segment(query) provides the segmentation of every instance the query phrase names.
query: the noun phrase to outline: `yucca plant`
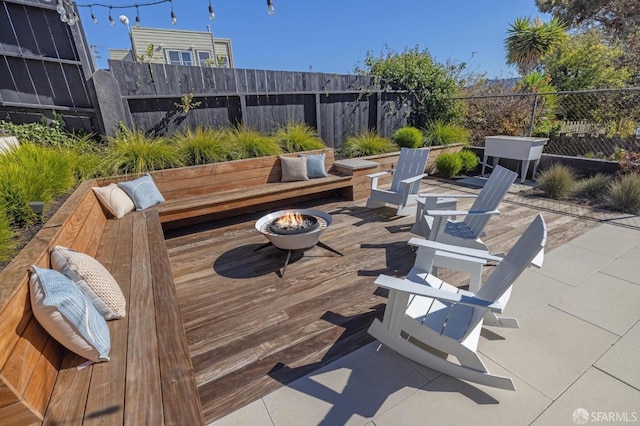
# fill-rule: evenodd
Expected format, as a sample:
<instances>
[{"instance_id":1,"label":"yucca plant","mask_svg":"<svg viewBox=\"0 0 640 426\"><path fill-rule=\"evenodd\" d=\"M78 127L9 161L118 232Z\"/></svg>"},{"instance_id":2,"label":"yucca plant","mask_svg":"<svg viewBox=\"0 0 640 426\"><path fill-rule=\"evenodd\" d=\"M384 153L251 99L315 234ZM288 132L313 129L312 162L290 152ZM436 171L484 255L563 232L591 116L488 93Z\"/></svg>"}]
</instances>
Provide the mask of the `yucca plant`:
<instances>
[{"instance_id":1,"label":"yucca plant","mask_svg":"<svg viewBox=\"0 0 640 426\"><path fill-rule=\"evenodd\" d=\"M414 127L407 126L397 130L393 135L392 139L398 146L402 147L413 148L417 148L421 146L423 142L423 136L422 132L418 129Z\"/></svg>"},{"instance_id":2,"label":"yucca plant","mask_svg":"<svg viewBox=\"0 0 640 426\"><path fill-rule=\"evenodd\" d=\"M358 135L349 137L340 149L340 156L348 158L382 154L399 151L399 147L389 139L379 135L374 130L369 130Z\"/></svg>"},{"instance_id":3,"label":"yucca plant","mask_svg":"<svg viewBox=\"0 0 640 426\"><path fill-rule=\"evenodd\" d=\"M640 213L640 175L636 173L630 173L622 176L618 179L610 183L608 193L605 198L605 202L614 209L627 213L636 214Z\"/></svg>"},{"instance_id":4,"label":"yucca plant","mask_svg":"<svg viewBox=\"0 0 640 426\"><path fill-rule=\"evenodd\" d=\"M288 123L278 128L274 133L273 136L284 152L288 152L288 153L321 149L326 147L322 139L318 137L314 129L303 123Z\"/></svg>"},{"instance_id":5,"label":"yucca plant","mask_svg":"<svg viewBox=\"0 0 640 426\"><path fill-rule=\"evenodd\" d=\"M282 149L273 137L265 135L255 130L241 126L234 129L229 132L229 141L239 153L239 158L249 158L269 156L279 155L283 153Z\"/></svg>"},{"instance_id":6,"label":"yucca plant","mask_svg":"<svg viewBox=\"0 0 640 426\"><path fill-rule=\"evenodd\" d=\"M67 158L66 154L57 149L43 147L27 143L8 153L0 156L0 205L4 206L8 220L15 225L20 226L29 223L35 218L35 214L29 206L29 202L38 201L49 202L54 198L67 192L74 186L75 182L74 172Z\"/></svg>"},{"instance_id":7,"label":"yucca plant","mask_svg":"<svg viewBox=\"0 0 640 426\"><path fill-rule=\"evenodd\" d=\"M181 160L185 165L198 165L231 160L239 157L238 149L229 140L229 132L226 130L218 130L210 128L198 127L193 131L189 129L182 133L178 133L173 137L179 151Z\"/></svg>"},{"instance_id":8,"label":"yucca plant","mask_svg":"<svg viewBox=\"0 0 640 426\"><path fill-rule=\"evenodd\" d=\"M575 175L571 169L561 163L554 163L551 167L541 172L537 179L540 189L551 198L560 198L565 197L571 193L575 183Z\"/></svg>"},{"instance_id":9,"label":"yucca plant","mask_svg":"<svg viewBox=\"0 0 640 426\"><path fill-rule=\"evenodd\" d=\"M10 223L4 211L5 210L0 210L0 263L7 262L12 258L15 253L15 249L17 244L16 236L15 232L11 229Z\"/></svg>"},{"instance_id":10,"label":"yucca plant","mask_svg":"<svg viewBox=\"0 0 640 426\"><path fill-rule=\"evenodd\" d=\"M155 170L176 167L182 165L178 148L167 139L163 137L155 138L146 135L140 130L132 130L122 129L112 137L107 137L108 144L102 168L109 174L137 174Z\"/></svg>"},{"instance_id":11,"label":"yucca plant","mask_svg":"<svg viewBox=\"0 0 640 426\"><path fill-rule=\"evenodd\" d=\"M425 137L428 145L436 146L441 145L448 145L454 143L468 143L470 136L469 131L463 127L455 124L447 123L440 120L436 120L430 124L428 128L425 131Z\"/></svg>"}]
</instances>

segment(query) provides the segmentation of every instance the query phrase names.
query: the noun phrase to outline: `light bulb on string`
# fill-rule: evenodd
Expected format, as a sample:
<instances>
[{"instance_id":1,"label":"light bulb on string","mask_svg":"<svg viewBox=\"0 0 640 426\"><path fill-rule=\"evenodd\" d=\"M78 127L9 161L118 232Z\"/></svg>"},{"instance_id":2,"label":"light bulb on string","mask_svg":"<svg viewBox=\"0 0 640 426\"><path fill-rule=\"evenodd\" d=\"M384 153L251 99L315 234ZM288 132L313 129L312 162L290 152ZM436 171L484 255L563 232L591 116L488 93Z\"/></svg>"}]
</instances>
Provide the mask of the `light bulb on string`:
<instances>
[{"instance_id":1,"label":"light bulb on string","mask_svg":"<svg viewBox=\"0 0 640 426\"><path fill-rule=\"evenodd\" d=\"M115 22L111 14L111 11L112 7L109 7L109 19L108 17L110 25L113 26L115 25Z\"/></svg>"},{"instance_id":2,"label":"light bulb on string","mask_svg":"<svg viewBox=\"0 0 640 426\"><path fill-rule=\"evenodd\" d=\"M209 14L209 18L210 20L214 20L215 19L215 15L213 7L211 3L211 0L209 0L209 4L208 8Z\"/></svg>"},{"instance_id":3,"label":"light bulb on string","mask_svg":"<svg viewBox=\"0 0 640 426\"><path fill-rule=\"evenodd\" d=\"M65 15L66 13L66 11L63 4L62 0L59 0L56 7L57 12L61 15Z\"/></svg>"},{"instance_id":4,"label":"light bulb on string","mask_svg":"<svg viewBox=\"0 0 640 426\"><path fill-rule=\"evenodd\" d=\"M269 15L273 15L275 13L275 9L273 5L272 0L267 0L268 12Z\"/></svg>"},{"instance_id":5,"label":"light bulb on string","mask_svg":"<svg viewBox=\"0 0 640 426\"><path fill-rule=\"evenodd\" d=\"M173 5L172 0L169 0L169 1L171 5L171 15L170 13L171 21L172 25L176 25L177 21L177 19L173 9Z\"/></svg>"},{"instance_id":6,"label":"light bulb on string","mask_svg":"<svg viewBox=\"0 0 640 426\"><path fill-rule=\"evenodd\" d=\"M91 18L94 24L97 24L98 23L98 19L97 18L94 14L92 9L90 6Z\"/></svg>"},{"instance_id":7,"label":"light bulb on string","mask_svg":"<svg viewBox=\"0 0 640 426\"><path fill-rule=\"evenodd\" d=\"M140 26L140 19L138 5L136 5L136 12L135 25L133 26L138 27Z\"/></svg>"}]
</instances>

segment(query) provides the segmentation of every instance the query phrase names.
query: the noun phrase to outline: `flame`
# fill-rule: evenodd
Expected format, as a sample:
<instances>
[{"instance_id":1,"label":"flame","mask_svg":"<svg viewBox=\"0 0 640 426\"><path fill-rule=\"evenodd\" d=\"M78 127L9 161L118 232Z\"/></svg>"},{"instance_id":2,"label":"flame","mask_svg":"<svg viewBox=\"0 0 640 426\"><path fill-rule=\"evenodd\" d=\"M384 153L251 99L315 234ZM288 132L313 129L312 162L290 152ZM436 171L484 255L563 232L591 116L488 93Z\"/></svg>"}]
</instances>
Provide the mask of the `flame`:
<instances>
[{"instance_id":1,"label":"flame","mask_svg":"<svg viewBox=\"0 0 640 426\"><path fill-rule=\"evenodd\" d=\"M305 222L302 216L299 212L289 212L284 215L278 218L277 221L278 225L282 227L286 227L290 228L299 227Z\"/></svg>"}]
</instances>

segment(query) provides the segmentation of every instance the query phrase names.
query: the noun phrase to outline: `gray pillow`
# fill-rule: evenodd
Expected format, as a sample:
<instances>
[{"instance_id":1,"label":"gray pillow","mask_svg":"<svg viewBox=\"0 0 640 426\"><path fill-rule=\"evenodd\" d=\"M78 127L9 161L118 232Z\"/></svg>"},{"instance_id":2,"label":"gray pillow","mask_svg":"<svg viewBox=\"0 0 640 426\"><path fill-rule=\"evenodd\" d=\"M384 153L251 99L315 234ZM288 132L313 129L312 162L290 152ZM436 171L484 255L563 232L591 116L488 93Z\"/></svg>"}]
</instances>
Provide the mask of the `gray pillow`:
<instances>
[{"instance_id":1,"label":"gray pillow","mask_svg":"<svg viewBox=\"0 0 640 426\"><path fill-rule=\"evenodd\" d=\"M328 176L325 170L325 153L320 154L316 154L307 156L307 176L312 179L315 178L320 178Z\"/></svg>"},{"instance_id":2,"label":"gray pillow","mask_svg":"<svg viewBox=\"0 0 640 426\"><path fill-rule=\"evenodd\" d=\"M308 180L307 171L307 161L305 157L280 157L279 156L282 170L282 175L281 182L300 181Z\"/></svg>"}]
</instances>

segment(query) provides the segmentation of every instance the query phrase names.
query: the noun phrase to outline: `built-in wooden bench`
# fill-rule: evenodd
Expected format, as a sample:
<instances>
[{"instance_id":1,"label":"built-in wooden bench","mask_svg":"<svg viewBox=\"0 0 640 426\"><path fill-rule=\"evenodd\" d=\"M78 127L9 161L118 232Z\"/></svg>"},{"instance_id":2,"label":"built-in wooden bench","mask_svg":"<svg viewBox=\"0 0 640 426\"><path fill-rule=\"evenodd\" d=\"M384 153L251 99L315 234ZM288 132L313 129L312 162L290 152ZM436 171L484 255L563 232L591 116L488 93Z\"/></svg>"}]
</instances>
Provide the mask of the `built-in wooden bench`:
<instances>
[{"instance_id":1,"label":"built-in wooden bench","mask_svg":"<svg viewBox=\"0 0 640 426\"><path fill-rule=\"evenodd\" d=\"M166 249L158 211L132 212L120 220L108 220L90 188L96 182L88 181L82 184L10 264L0 274L0 425L57 424L70 425L88 423L141 425L182 424L204 424L202 412ZM28 287L28 267L33 264L50 268L49 251L55 245L66 246L93 256L109 269L120 285L127 301L127 314L125 318L108 322L111 333L110 361L79 368L86 360L67 350L49 336L32 315Z\"/></svg>"},{"instance_id":2,"label":"built-in wooden bench","mask_svg":"<svg viewBox=\"0 0 640 426\"><path fill-rule=\"evenodd\" d=\"M279 156L272 156L216 163L204 165L163 170L150 173L166 201L156 207L165 230L216 218L248 212L299 201L304 198L320 197L333 192L349 198L353 184L353 176L337 169L333 149L328 148L323 150L305 151L305 155L325 153L325 170L329 171L327 177L294 182L281 182L282 171ZM100 181L100 186L123 179L121 178L108 178ZM287 156L298 156L297 152Z\"/></svg>"}]
</instances>

